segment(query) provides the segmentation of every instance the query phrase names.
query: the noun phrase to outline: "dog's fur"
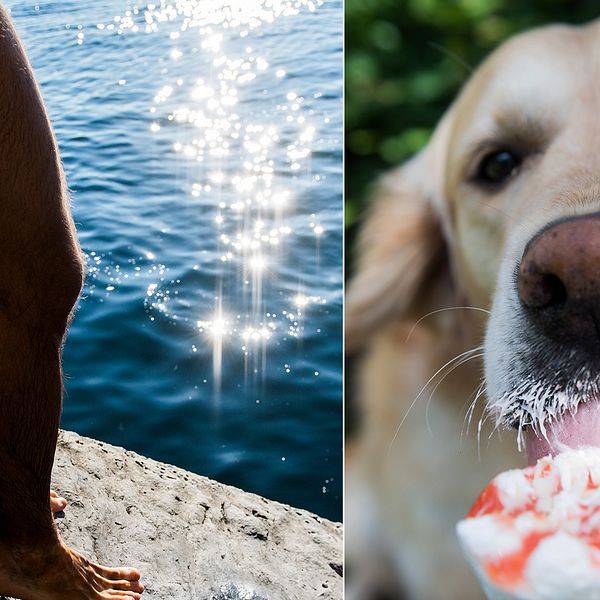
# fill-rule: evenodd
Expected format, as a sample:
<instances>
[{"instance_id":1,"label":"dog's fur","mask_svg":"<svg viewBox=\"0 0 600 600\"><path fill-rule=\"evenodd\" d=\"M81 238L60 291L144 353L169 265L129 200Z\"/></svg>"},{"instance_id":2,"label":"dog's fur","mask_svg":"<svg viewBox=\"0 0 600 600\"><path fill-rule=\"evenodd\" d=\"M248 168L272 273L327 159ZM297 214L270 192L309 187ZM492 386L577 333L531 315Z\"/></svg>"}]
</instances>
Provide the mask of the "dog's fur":
<instances>
[{"instance_id":1,"label":"dog's fur","mask_svg":"<svg viewBox=\"0 0 600 600\"><path fill-rule=\"evenodd\" d=\"M390 596L431 600L474 599L482 596L460 553L453 529L485 484L502 469L524 465L525 457L517 452L516 431L502 427L545 417L532 411L537 391L556 386L555 372L568 369L559 347L548 349L526 318L516 290L515 273L526 245L544 226L569 216L600 211L600 21L583 27L549 26L520 35L505 43L478 69L439 124L427 148L406 165L385 177L360 241L358 272L350 287L346 305L346 345L348 353L362 353L358 392L362 421L361 432L347 446L346 514L347 598L365 600L386 577ZM509 148L524 156L519 168L501 186L487 186L475 179L481 160L492 152ZM444 371L419 395L421 389L441 366L457 355L472 361L449 363L457 368L435 388ZM511 396L527 382L528 388L515 409ZM482 390L471 418L468 409L478 390ZM488 413L490 428L477 429ZM428 313L447 307L475 307L447 311ZM483 350L463 355L466 350L479 347Z\"/></svg>"}]
</instances>

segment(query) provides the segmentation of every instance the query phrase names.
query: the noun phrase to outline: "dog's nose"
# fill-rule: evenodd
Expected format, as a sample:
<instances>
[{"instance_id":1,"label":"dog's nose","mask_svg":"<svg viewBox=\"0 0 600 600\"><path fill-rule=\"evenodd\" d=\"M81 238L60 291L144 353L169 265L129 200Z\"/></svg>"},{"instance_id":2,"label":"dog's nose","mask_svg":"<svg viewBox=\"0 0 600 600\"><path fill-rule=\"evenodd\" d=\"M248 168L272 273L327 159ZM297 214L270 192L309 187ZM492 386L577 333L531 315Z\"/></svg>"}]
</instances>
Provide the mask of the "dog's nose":
<instances>
[{"instance_id":1,"label":"dog's nose","mask_svg":"<svg viewBox=\"0 0 600 600\"><path fill-rule=\"evenodd\" d=\"M564 343L584 345L596 353L600 352L600 214L593 214L560 221L544 229L530 241L524 252L518 273L518 289L520 300L526 308L529 317L546 336Z\"/></svg>"}]
</instances>

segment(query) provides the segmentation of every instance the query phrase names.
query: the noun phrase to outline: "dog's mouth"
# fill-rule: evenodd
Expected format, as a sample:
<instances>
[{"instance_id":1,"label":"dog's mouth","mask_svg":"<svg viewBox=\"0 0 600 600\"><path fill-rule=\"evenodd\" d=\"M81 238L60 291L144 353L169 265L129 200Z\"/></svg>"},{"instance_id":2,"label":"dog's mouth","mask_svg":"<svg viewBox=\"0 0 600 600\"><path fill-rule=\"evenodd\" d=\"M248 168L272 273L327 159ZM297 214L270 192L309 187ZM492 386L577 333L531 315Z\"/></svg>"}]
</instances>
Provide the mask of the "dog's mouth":
<instances>
[{"instance_id":1,"label":"dog's mouth","mask_svg":"<svg viewBox=\"0 0 600 600\"><path fill-rule=\"evenodd\" d=\"M600 401L595 398L579 404L573 411L567 411L547 425L543 434L531 427L526 427L526 442L529 465L535 465L538 459L548 455L555 455L568 448L577 448L585 446L595 446L600 447Z\"/></svg>"}]
</instances>

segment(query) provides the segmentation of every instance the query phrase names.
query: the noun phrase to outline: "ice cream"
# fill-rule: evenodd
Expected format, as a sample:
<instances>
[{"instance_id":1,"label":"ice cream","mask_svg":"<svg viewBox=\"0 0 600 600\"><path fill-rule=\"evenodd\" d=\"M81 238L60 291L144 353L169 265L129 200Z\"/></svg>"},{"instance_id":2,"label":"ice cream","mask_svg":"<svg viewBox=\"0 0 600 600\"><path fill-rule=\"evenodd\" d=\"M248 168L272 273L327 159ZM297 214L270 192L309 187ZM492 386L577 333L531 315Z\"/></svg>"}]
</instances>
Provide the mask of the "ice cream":
<instances>
[{"instance_id":1,"label":"ice cream","mask_svg":"<svg viewBox=\"0 0 600 600\"><path fill-rule=\"evenodd\" d=\"M467 516L457 527L458 536L466 556L477 574L489 599L554 600L600 600L600 447L584 447L576 449L568 449L553 458L549 456L539 459L535 465L524 469L507 471L497 476L483 491Z\"/></svg>"}]
</instances>

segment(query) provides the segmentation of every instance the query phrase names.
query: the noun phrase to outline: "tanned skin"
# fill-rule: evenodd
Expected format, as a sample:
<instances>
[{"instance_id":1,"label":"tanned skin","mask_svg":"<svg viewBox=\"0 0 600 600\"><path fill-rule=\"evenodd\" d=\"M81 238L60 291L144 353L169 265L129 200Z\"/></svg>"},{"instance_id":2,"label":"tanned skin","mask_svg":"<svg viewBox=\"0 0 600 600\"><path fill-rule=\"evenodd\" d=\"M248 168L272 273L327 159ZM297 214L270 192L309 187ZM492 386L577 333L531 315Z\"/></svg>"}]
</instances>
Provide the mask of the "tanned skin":
<instances>
[{"instance_id":1,"label":"tanned skin","mask_svg":"<svg viewBox=\"0 0 600 600\"><path fill-rule=\"evenodd\" d=\"M110 569L96 565L67 547L62 541L54 524L53 513L66 507L66 501L54 493L49 494L51 473L57 440L62 398L61 347L73 307L82 286L83 264L69 208L68 198L55 140L30 66L6 11L0 8L0 594L31 600L138 600L143 589L138 571L130 568Z\"/></svg>"}]
</instances>

